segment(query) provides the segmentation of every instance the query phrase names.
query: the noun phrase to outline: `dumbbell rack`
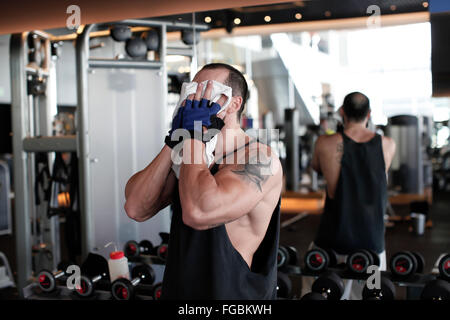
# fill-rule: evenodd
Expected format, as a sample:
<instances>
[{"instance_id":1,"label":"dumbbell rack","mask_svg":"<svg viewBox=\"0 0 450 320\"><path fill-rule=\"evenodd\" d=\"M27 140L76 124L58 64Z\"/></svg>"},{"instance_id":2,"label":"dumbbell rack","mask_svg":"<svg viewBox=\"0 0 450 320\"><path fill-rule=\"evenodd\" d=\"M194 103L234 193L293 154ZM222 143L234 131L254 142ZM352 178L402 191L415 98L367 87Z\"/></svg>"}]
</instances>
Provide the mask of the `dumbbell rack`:
<instances>
[{"instance_id":1,"label":"dumbbell rack","mask_svg":"<svg viewBox=\"0 0 450 320\"><path fill-rule=\"evenodd\" d=\"M25 299L30 300L113 300L112 296L110 291L100 290L96 290L94 295L90 297L86 298L81 298L73 291L64 286L57 286L57 289L53 292L49 293L45 293L40 289L36 283L32 283L23 289L23 294ZM136 294L136 300L153 300L153 297L148 295ZM151 290L152 286L148 285L140 285L140 289L147 290Z\"/></svg>"},{"instance_id":2,"label":"dumbbell rack","mask_svg":"<svg viewBox=\"0 0 450 320\"><path fill-rule=\"evenodd\" d=\"M44 292L35 281L24 287L22 293L24 298L28 300L114 300L110 291L105 289L105 284L101 287L95 290L95 293L89 297L81 297L72 290L62 285L58 285L54 291L50 292ZM140 263L145 263L152 266L159 265L164 265L164 261L158 257L153 255L140 255L139 257L133 258L129 258L129 263L130 273L131 275L131 269L136 265ZM153 285L139 283L135 296L135 300L154 300L152 295L143 294L143 292L153 292L154 288L157 283L151 284Z\"/></svg>"},{"instance_id":3,"label":"dumbbell rack","mask_svg":"<svg viewBox=\"0 0 450 320\"><path fill-rule=\"evenodd\" d=\"M426 284L431 281L436 279L438 276L431 274L420 274L416 273L406 278L402 278L394 275L389 271L381 271L381 276L385 277L392 281L396 286L402 287L406 287L408 299L413 299L419 296L421 291ZM340 277L344 280L361 280L365 281L370 275L366 273L360 274L353 273L343 267L339 268L328 268L327 271L331 271L336 273ZM293 274L303 276L319 277L321 273L312 272L305 268L299 268L300 272L296 273L290 273Z\"/></svg>"}]
</instances>

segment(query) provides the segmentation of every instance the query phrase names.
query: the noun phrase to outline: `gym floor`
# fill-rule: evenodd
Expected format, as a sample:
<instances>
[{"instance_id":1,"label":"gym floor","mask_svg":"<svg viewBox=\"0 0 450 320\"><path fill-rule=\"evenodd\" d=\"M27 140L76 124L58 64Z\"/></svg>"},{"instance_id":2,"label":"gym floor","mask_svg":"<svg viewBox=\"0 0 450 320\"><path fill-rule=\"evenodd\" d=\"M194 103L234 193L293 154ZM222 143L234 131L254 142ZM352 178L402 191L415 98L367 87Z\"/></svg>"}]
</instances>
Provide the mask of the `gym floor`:
<instances>
[{"instance_id":1,"label":"gym floor","mask_svg":"<svg viewBox=\"0 0 450 320\"><path fill-rule=\"evenodd\" d=\"M431 210L430 217L433 223L432 228L426 229L424 236L417 236L409 231L411 225L409 221L401 221L395 222L394 226L386 229L386 252L387 264L392 255L399 251L406 250L421 252L425 259L425 271L429 273L440 254L450 252L450 193L439 193L434 195L433 203ZM320 215L309 215L304 218L282 229L280 236L280 245L290 245L295 247L299 251L300 264L302 267L304 254L306 253L311 242L314 238L320 222ZM293 283L293 294L299 296L301 291L301 284L300 277L295 276L291 276ZM395 214L405 215L404 210L408 210L408 208L400 207L394 207ZM397 293L397 298L401 299L405 297L406 291L401 288ZM282 215L282 220L287 218Z\"/></svg>"}]
</instances>

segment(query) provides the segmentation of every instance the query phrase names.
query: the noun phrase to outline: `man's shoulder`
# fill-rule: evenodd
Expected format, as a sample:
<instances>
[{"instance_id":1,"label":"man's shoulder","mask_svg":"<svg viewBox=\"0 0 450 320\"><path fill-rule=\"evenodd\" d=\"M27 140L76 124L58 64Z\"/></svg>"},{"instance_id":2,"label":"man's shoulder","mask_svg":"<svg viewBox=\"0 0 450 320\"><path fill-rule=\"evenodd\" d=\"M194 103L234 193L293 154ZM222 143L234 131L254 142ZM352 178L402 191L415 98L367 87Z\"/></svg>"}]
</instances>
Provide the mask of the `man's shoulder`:
<instances>
[{"instance_id":1,"label":"man's shoulder","mask_svg":"<svg viewBox=\"0 0 450 320\"><path fill-rule=\"evenodd\" d=\"M322 135L318 137L316 142L316 146L320 148L321 147L325 148L342 143L342 135L339 133L334 133L336 134L326 135Z\"/></svg>"},{"instance_id":2,"label":"man's shoulder","mask_svg":"<svg viewBox=\"0 0 450 320\"><path fill-rule=\"evenodd\" d=\"M382 136L382 139L383 149L390 152L395 152L396 146L395 140L390 137L384 136Z\"/></svg>"}]
</instances>

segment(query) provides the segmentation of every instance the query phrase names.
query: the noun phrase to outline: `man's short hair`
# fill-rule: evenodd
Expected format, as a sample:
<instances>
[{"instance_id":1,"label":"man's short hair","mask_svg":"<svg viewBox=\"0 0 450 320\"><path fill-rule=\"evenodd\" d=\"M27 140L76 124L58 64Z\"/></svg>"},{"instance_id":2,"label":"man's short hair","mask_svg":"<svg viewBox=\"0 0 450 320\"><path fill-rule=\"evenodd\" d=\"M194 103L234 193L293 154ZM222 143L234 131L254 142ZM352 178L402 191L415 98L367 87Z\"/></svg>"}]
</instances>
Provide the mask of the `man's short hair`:
<instances>
[{"instance_id":1,"label":"man's short hair","mask_svg":"<svg viewBox=\"0 0 450 320\"><path fill-rule=\"evenodd\" d=\"M370 110L370 103L368 97L363 94L359 92L353 92L349 94L344 98L343 106L343 110L349 121L360 122L364 120L367 116Z\"/></svg>"},{"instance_id":2,"label":"man's short hair","mask_svg":"<svg viewBox=\"0 0 450 320\"><path fill-rule=\"evenodd\" d=\"M240 120L246 103L249 97L248 85L244 76L240 71L233 67L227 64L221 63L211 63L204 66L201 70L216 69L222 68L228 70L229 72L228 76L224 84L232 88L232 96L242 96L242 103L240 108L237 113L238 117L238 120Z\"/></svg>"}]
</instances>

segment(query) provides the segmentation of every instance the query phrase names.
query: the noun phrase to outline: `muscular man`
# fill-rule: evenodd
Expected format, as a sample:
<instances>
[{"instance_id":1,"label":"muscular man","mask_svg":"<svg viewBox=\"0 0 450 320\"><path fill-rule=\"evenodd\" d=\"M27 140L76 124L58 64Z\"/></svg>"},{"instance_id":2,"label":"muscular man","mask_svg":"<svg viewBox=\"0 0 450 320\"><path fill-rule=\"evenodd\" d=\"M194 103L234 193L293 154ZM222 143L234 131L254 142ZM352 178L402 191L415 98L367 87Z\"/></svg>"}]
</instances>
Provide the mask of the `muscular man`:
<instances>
[{"instance_id":1,"label":"muscular man","mask_svg":"<svg viewBox=\"0 0 450 320\"><path fill-rule=\"evenodd\" d=\"M386 265L384 234L384 215L386 211L387 199L387 172L391 164L395 151L395 144L393 140L387 137L381 136L366 128L370 117L370 107L369 100L363 93L355 92L346 96L342 106L339 110L344 122L344 133L320 136L316 142L312 163L312 168L323 175L327 184L327 195L324 210L316 237L311 247L317 246L332 249L338 253L339 260L345 261L346 255L357 249L370 249L380 255L382 270ZM350 297L351 282L347 287L347 297ZM304 282L305 290L309 286Z\"/></svg>"},{"instance_id":2,"label":"muscular man","mask_svg":"<svg viewBox=\"0 0 450 320\"><path fill-rule=\"evenodd\" d=\"M132 176L127 184L125 192L126 198L125 209L129 217L137 221L143 221L151 218L167 205L172 204L173 212L170 234L169 252L164 275L162 294L162 299L276 299L276 258L279 234L279 203L282 184L282 170L279 160L269 147L248 136L240 127L240 117L247 99L248 91L246 80L238 70L226 64L208 64L198 72L193 80L199 84L196 94L187 98L184 105L201 105L202 99L211 100L212 82L209 81L203 96L201 82L213 79L232 88L232 99L225 111L218 114L224 125L219 134L214 156L216 162L208 168L202 155L206 146L198 139L183 139L183 162L178 180L171 169L171 147L167 141L159 154L146 168ZM184 109L184 119L190 118L189 109ZM189 158L201 159L193 164L188 164ZM217 102L221 107L225 100L222 96Z\"/></svg>"}]
</instances>

